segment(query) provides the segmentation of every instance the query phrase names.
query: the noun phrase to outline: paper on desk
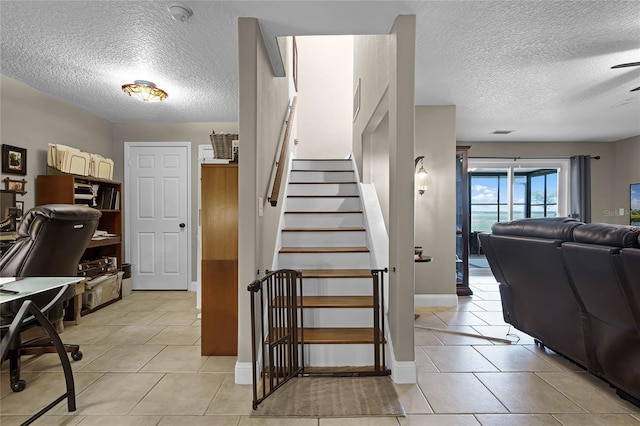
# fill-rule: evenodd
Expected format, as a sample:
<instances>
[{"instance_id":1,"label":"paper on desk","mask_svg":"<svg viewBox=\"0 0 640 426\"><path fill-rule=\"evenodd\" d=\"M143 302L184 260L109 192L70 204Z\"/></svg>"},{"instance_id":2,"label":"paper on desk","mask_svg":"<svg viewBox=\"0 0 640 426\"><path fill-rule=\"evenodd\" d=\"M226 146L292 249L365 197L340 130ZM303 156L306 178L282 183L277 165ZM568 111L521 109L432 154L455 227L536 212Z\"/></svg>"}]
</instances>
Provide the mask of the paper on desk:
<instances>
[{"instance_id":1,"label":"paper on desk","mask_svg":"<svg viewBox=\"0 0 640 426\"><path fill-rule=\"evenodd\" d=\"M0 285L6 284L12 282L16 280L16 278L14 277L0 277Z\"/></svg>"}]
</instances>

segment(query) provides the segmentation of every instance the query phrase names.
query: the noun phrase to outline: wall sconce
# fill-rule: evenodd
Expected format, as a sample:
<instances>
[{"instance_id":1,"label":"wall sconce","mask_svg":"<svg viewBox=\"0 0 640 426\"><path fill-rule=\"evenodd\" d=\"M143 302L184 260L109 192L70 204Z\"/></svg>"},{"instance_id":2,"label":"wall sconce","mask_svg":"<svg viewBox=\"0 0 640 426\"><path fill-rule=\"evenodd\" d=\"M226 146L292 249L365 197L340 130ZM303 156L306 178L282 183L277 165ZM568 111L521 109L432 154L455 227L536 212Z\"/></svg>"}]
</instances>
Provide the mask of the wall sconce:
<instances>
[{"instance_id":1,"label":"wall sconce","mask_svg":"<svg viewBox=\"0 0 640 426\"><path fill-rule=\"evenodd\" d=\"M415 175L415 187L419 194L422 195L430 188L431 184L431 178L427 171L424 168L423 164L424 156L419 156L415 158L414 170L420 162L420 167L417 171Z\"/></svg>"}]
</instances>

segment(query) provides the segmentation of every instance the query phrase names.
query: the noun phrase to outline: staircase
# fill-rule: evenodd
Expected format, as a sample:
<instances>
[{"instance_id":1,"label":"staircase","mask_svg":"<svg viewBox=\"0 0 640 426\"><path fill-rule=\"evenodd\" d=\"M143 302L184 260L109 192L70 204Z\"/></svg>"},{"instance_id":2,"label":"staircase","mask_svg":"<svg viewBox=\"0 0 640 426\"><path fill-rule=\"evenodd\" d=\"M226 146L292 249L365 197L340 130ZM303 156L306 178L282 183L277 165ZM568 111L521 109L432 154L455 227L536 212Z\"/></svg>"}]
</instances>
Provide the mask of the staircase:
<instances>
[{"instance_id":1,"label":"staircase","mask_svg":"<svg viewBox=\"0 0 640 426\"><path fill-rule=\"evenodd\" d=\"M387 374L384 365L384 338L381 328L380 309L374 305L374 277L371 270L371 258L358 186L352 160L293 160L287 189L280 249L278 255L278 268L302 270L302 298L304 331L300 334L305 346L305 373L360 374Z\"/></svg>"}]
</instances>

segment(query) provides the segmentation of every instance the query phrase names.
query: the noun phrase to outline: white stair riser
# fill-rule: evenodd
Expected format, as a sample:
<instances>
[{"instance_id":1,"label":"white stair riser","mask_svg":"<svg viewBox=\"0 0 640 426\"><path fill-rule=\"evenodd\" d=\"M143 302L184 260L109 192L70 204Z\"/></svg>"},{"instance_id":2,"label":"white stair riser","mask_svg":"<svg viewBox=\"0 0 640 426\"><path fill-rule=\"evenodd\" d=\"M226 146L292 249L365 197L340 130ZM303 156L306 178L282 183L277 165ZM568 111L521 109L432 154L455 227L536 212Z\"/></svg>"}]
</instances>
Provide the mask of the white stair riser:
<instances>
[{"instance_id":1,"label":"white stair riser","mask_svg":"<svg viewBox=\"0 0 640 426\"><path fill-rule=\"evenodd\" d=\"M291 171L290 176L290 182L351 182L355 181L355 175L353 171L333 171L329 172L323 171Z\"/></svg>"},{"instance_id":2,"label":"white stair riser","mask_svg":"<svg viewBox=\"0 0 640 426\"><path fill-rule=\"evenodd\" d=\"M365 366L374 364L374 355L373 344L332 344L328 345L320 344L314 344L310 345L305 345L304 351L305 357L305 366L317 367L336 366Z\"/></svg>"},{"instance_id":3,"label":"white stair riser","mask_svg":"<svg viewBox=\"0 0 640 426\"><path fill-rule=\"evenodd\" d=\"M363 215L360 213L324 213L320 214L306 213L301 214L291 213L286 213L285 216L284 224L286 228L293 228L306 227L310 228L325 227L363 227Z\"/></svg>"},{"instance_id":4,"label":"white stair riser","mask_svg":"<svg viewBox=\"0 0 640 426\"><path fill-rule=\"evenodd\" d=\"M282 232L282 247L337 247L360 246L367 246L366 237L366 232L362 231L341 231L331 232L327 231L301 232Z\"/></svg>"},{"instance_id":5,"label":"white stair riser","mask_svg":"<svg viewBox=\"0 0 640 426\"><path fill-rule=\"evenodd\" d=\"M370 253L324 253L320 254L316 253L281 253L278 255L280 268L303 269L346 269L350 268L357 269L370 269Z\"/></svg>"},{"instance_id":6,"label":"white stair riser","mask_svg":"<svg viewBox=\"0 0 640 426\"><path fill-rule=\"evenodd\" d=\"M303 295L308 296L346 296L350 295L357 296L368 296L372 295L373 289L372 278L303 278Z\"/></svg>"},{"instance_id":7,"label":"white stair riser","mask_svg":"<svg viewBox=\"0 0 640 426\"><path fill-rule=\"evenodd\" d=\"M329 161L325 160L321 161L307 160L294 160L293 162L292 169L305 170L352 170L352 161L341 160Z\"/></svg>"},{"instance_id":8,"label":"white stair riser","mask_svg":"<svg viewBox=\"0 0 640 426\"><path fill-rule=\"evenodd\" d=\"M353 183L338 183L316 184L290 184L288 186L288 194L291 195L358 195L357 188L357 184Z\"/></svg>"},{"instance_id":9,"label":"white stair riser","mask_svg":"<svg viewBox=\"0 0 640 426\"><path fill-rule=\"evenodd\" d=\"M361 210L361 206L360 199L353 197L349 198L341 197L322 197L318 198L294 197L288 197L286 204L286 211L344 211Z\"/></svg>"},{"instance_id":10,"label":"white stair riser","mask_svg":"<svg viewBox=\"0 0 640 426\"><path fill-rule=\"evenodd\" d=\"M304 327L311 327L315 328L324 327L344 327L348 325L350 327L373 327L373 308L304 308Z\"/></svg>"}]
</instances>

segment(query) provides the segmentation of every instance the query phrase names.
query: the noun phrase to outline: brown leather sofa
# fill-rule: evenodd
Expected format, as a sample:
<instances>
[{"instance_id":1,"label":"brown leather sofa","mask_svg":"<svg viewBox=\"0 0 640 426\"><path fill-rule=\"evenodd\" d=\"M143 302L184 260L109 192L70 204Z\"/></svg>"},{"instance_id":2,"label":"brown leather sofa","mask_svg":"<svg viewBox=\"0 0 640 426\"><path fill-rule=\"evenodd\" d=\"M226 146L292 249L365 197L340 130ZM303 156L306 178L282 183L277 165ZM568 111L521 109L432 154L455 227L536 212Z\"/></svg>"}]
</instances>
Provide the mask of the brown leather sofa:
<instances>
[{"instance_id":1,"label":"brown leather sofa","mask_svg":"<svg viewBox=\"0 0 640 426\"><path fill-rule=\"evenodd\" d=\"M622 397L640 406L640 228L605 224L585 224L569 218L547 218L543 219L525 219L494 224L491 234L480 235L487 259L499 284L505 321L533 337L541 344L561 354L613 385Z\"/></svg>"}]
</instances>

